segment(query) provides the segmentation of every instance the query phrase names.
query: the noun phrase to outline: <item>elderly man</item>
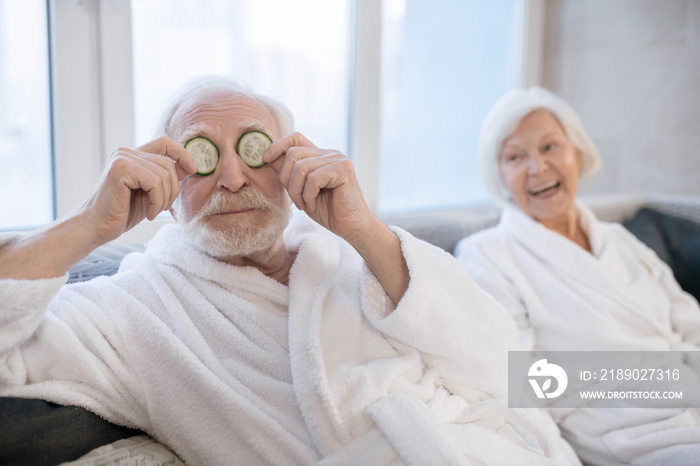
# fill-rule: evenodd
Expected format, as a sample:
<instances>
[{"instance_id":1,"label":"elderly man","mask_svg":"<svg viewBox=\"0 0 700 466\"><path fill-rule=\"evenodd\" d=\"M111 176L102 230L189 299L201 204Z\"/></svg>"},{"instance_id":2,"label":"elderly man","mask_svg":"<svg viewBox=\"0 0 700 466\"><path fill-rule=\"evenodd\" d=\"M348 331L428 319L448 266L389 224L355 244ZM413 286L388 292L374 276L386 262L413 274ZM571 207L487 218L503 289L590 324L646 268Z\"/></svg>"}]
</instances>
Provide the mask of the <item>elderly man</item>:
<instances>
[{"instance_id":1,"label":"elderly man","mask_svg":"<svg viewBox=\"0 0 700 466\"><path fill-rule=\"evenodd\" d=\"M94 195L74 215L43 230L5 241L0 251L0 305L3 311L0 344L0 394L37 398L83 406L116 423L144 430L192 464L393 464L399 461L416 464L565 464L576 461L551 420L534 412L505 407L507 350L517 345L516 328L505 312L475 284L451 256L379 221L365 204L350 161L338 151L319 149L292 129L291 116L280 104L233 84L208 82L187 91L166 114L162 137L137 149L117 149ZM178 224L161 228L144 253L127 256L117 275L63 287L72 264L142 221L170 208ZM264 154L264 166L251 169L236 152L237 140L248 131L262 131L274 141ZM181 145L195 136L209 139L219 150L218 164L211 175L199 176L191 154ZM298 210L291 215L290 198Z\"/></svg>"}]
</instances>

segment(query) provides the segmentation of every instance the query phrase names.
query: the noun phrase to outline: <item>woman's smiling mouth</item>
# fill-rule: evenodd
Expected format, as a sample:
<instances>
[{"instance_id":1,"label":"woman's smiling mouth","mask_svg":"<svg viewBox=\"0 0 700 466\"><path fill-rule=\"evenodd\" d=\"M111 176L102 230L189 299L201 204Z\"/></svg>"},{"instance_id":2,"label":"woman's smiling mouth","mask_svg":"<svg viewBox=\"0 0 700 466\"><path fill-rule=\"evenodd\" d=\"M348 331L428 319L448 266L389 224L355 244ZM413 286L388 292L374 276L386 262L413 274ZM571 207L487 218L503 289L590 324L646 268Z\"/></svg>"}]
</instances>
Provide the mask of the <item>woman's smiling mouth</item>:
<instances>
[{"instance_id":1,"label":"woman's smiling mouth","mask_svg":"<svg viewBox=\"0 0 700 466\"><path fill-rule=\"evenodd\" d=\"M529 194L536 197L546 197L550 195L555 193L562 184L558 181L553 181L548 183L540 185L528 190Z\"/></svg>"}]
</instances>

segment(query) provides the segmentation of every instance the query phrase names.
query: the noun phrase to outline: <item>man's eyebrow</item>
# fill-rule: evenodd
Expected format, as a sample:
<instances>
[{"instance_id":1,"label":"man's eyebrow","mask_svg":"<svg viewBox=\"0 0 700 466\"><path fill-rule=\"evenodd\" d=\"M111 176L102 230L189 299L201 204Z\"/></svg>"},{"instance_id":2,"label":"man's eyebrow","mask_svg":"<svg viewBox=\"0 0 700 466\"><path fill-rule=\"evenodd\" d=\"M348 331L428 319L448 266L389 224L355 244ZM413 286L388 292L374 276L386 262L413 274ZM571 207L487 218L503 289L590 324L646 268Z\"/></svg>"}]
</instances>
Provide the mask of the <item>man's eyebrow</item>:
<instances>
[{"instance_id":1,"label":"man's eyebrow","mask_svg":"<svg viewBox=\"0 0 700 466\"><path fill-rule=\"evenodd\" d=\"M212 132L212 127L206 123L200 122L189 126L184 130L179 139L179 143L183 144L189 140L194 137L203 135Z\"/></svg>"},{"instance_id":2,"label":"man's eyebrow","mask_svg":"<svg viewBox=\"0 0 700 466\"><path fill-rule=\"evenodd\" d=\"M242 122L238 125L237 130L242 134L246 132L253 131L258 131L266 133L270 130L264 126L260 121L256 120L248 120Z\"/></svg>"}]
</instances>

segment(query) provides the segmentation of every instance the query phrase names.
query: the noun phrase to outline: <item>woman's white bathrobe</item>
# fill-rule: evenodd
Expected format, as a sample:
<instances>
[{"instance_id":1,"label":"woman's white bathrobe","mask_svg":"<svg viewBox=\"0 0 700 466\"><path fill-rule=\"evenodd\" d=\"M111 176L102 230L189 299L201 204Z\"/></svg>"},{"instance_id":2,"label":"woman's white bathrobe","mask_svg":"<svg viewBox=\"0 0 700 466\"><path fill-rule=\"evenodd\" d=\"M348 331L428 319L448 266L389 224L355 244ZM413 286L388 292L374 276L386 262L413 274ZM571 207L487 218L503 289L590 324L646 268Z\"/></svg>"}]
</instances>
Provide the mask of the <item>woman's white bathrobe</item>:
<instances>
[{"instance_id":1,"label":"woman's white bathrobe","mask_svg":"<svg viewBox=\"0 0 700 466\"><path fill-rule=\"evenodd\" d=\"M592 254L532 219L512 203L506 203L498 226L477 233L460 241L455 250L456 257L478 284L506 307L518 326L523 349L551 351L633 351L700 350L700 308L694 298L682 291L668 266L650 249L619 224L600 222L584 204L577 204L582 226L588 235ZM697 410L631 409L621 410L596 408L571 411L552 411L566 437L584 460L594 464L700 464L700 418ZM692 458L684 463L679 458Z\"/></svg>"},{"instance_id":2,"label":"woman's white bathrobe","mask_svg":"<svg viewBox=\"0 0 700 466\"><path fill-rule=\"evenodd\" d=\"M397 229L411 277L409 288L396 308L352 247L299 213L284 234L289 249L298 251L287 288L252 268L231 267L193 249L178 226L163 227L143 253L126 257L117 275L62 287L67 277L34 281L0 280L1 334L0 394L42 398L61 403L81 405L114 422L144 430L173 449L189 464L311 464L323 459L324 464L553 464L577 463L552 420L535 411L506 409L507 351L517 346L517 332L509 316L494 300L480 290L452 256Z\"/></svg>"}]
</instances>

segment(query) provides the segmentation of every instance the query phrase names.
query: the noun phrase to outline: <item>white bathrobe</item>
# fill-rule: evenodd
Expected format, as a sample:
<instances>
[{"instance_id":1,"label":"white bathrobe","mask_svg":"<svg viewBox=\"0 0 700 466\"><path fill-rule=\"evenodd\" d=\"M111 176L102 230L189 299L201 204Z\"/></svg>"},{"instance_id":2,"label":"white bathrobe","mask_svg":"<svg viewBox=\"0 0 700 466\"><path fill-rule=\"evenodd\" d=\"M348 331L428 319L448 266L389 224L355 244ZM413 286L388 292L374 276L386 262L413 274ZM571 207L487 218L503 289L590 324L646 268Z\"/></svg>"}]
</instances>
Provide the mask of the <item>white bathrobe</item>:
<instances>
[{"instance_id":1,"label":"white bathrobe","mask_svg":"<svg viewBox=\"0 0 700 466\"><path fill-rule=\"evenodd\" d=\"M631 351L700 350L700 309L696 300L680 288L668 266L651 250L619 224L600 222L584 204L577 204L582 226L588 235L592 254L532 219L512 203L506 203L498 226L477 233L460 241L455 250L456 257L478 284L506 307L517 324L523 349L551 351ZM593 464L700 464L700 418L697 410L631 409L596 409L552 411L566 437L584 461Z\"/></svg>"},{"instance_id":2,"label":"white bathrobe","mask_svg":"<svg viewBox=\"0 0 700 466\"><path fill-rule=\"evenodd\" d=\"M146 253L127 256L116 276L62 287L67 277L34 281L0 280L1 331L0 336L0 394L38 398L83 406L114 422L144 430L192 464L392 464L565 464L578 462L550 419L537 411L506 408L507 351L517 346L517 332L509 316L494 300L480 290L450 255L397 229L411 277L410 287L396 307L352 247L299 213L284 234L288 249L298 251L287 288L253 268L232 267L196 251L177 226L164 227L149 244Z\"/></svg>"}]
</instances>

